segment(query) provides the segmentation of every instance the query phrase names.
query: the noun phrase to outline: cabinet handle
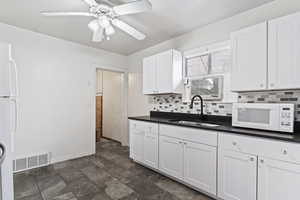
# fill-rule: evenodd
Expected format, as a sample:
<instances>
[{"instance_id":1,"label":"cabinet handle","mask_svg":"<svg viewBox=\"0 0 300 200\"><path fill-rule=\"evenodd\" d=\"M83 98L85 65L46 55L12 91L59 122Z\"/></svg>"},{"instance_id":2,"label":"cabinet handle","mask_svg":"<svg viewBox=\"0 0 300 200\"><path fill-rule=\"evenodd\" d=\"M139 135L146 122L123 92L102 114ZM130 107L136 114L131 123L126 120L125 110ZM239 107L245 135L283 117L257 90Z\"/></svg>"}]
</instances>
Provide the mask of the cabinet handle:
<instances>
[{"instance_id":1,"label":"cabinet handle","mask_svg":"<svg viewBox=\"0 0 300 200\"><path fill-rule=\"evenodd\" d=\"M270 86L273 87L276 85L273 83L271 83Z\"/></svg>"},{"instance_id":2,"label":"cabinet handle","mask_svg":"<svg viewBox=\"0 0 300 200\"><path fill-rule=\"evenodd\" d=\"M252 157L250 159L250 161L254 162L252 161L256 160Z\"/></svg>"},{"instance_id":3,"label":"cabinet handle","mask_svg":"<svg viewBox=\"0 0 300 200\"><path fill-rule=\"evenodd\" d=\"M262 163L263 165L264 161L263 158L262 160L261 158L260 163Z\"/></svg>"},{"instance_id":4,"label":"cabinet handle","mask_svg":"<svg viewBox=\"0 0 300 200\"><path fill-rule=\"evenodd\" d=\"M288 153L287 150L284 150L283 153L285 155L289 154Z\"/></svg>"},{"instance_id":5,"label":"cabinet handle","mask_svg":"<svg viewBox=\"0 0 300 200\"><path fill-rule=\"evenodd\" d=\"M264 86L264 84L260 84L260 87L263 88Z\"/></svg>"},{"instance_id":6,"label":"cabinet handle","mask_svg":"<svg viewBox=\"0 0 300 200\"><path fill-rule=\"evenodd\" d=\"M185 142L179 142L179 144L186 145L188 144Z\"/></svg>"},{"instance_id":7,"label":"cabinet handle","mask_svg":"<svg viewBox=\"0 0 300 200\"><path fill-rule=\"evenodd\" d=\"M236 142L232 142L232 145L235 146L238 144Z\"/></svg>"}]
</instances>

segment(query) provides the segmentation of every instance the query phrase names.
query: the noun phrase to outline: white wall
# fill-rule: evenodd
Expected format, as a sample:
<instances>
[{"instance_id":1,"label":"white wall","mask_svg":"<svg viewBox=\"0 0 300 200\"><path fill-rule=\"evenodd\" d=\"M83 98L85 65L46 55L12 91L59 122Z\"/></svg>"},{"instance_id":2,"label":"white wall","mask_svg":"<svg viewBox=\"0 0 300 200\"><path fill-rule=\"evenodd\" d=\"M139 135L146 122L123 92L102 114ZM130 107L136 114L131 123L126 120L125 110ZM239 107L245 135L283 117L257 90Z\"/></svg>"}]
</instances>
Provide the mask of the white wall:
<instances>
[{"instance_id":1,"label":"white wall","mask_svg":"<svg viewBox=\"0 0 300 200\"><path fill-rule=\"evenodd\" d=\"M275 1L237 15L195 30L191 32L170 40L164 42L157 45L130 55L129 60L129 87L128 112L129 116L142 115L148 114L150 107L147 96L142 95L142 58L148 56L155 54L168 49L173 48L183 51L190 50L205 45L217 42L221 42L229 39L230 32L238 30L244 27L250 26L270 19L289 14L295 12L300 11L300 0L275 0Z\"/></svg>"},{"instance_id":2,"label":"white wall","mask_svg":"<svg viewBox=\"0 0 300 200\"><path fill-rule=\"evenodd\" d=\"M40 34L17 28L4 24L0 24L0 41L7 42L13 44L13 56L18 64L20 93L19 102L19 126L15 138L15 153L16 157L21 157L42 152L52 152L52 158L54 162L77 157L94 153L95 149L95 104L94 100L95 90L95 66L106 66L106 68L122 68L126 71L127 63L127 57L108 52L95 49Z\"/></svg>"}]
</instances>

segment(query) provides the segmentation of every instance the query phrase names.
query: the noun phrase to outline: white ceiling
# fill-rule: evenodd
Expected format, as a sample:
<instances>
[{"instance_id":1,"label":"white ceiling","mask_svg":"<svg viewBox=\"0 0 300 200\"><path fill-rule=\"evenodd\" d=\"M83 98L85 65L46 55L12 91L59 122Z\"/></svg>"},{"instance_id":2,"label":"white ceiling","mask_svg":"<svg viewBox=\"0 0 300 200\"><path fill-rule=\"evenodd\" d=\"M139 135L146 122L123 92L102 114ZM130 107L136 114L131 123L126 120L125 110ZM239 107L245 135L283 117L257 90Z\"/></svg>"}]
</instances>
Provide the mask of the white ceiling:
<instances>
[{"instance_id":1,"label":"white ceiling","mask_svg":"<svg viewBox=\"0 0 300 200\"><path fill-rule=\"evenodd\" d=\"M92 34L87 27L87 23L92 19L88 17L45 17L40 15L40 11L88 11L88 6L80 0L1 0L0 5L0 22L2 22L67 40L102 49L126 55L151 46L174 37L185 33L202 26L237 14L252 8L274 0L150 0L153 5L153 11L129 16L125 16L120 18L147 34L147 38L143 41L138 41L132 38L123 32L119 31L113 36L111 40L100 43L90 43ZM131 0L110 0L116 4ZM102 0L96 0L100 3Z\"/></svg>"}]
</instances>

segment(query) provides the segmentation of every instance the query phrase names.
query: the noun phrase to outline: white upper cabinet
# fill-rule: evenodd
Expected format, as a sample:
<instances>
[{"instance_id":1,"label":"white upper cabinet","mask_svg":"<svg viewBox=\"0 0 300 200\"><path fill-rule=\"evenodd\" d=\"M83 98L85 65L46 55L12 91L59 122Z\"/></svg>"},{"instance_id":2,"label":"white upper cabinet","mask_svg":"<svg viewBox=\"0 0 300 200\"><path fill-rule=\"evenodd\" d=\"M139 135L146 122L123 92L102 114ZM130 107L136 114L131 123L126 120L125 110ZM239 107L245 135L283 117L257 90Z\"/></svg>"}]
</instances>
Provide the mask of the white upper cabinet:
<instances>
[{"instance_id":1,"label":"white upper cabinet","mask_svg":"<svg viewBox=\"0 0 300 200\"><path fill-rule=\"evenodd\" d=\"M172 77L173 71L173 66L172 68L173 62L173 51L167 51L157 55L157 84L158 92L161 93L168 93L171 91L173 91L173 75ZM171 66L172 67L167 67L167 66Z\"/></svg>"},{"instance_id":2,"label":"white upper cabinet","mask_svg":"<svg viewBox=\"0 0 300 200\"><path fill-rule=\"evenodd\" d=\"M271 90L294 89L300 89L300 80L298 77L300 73L300 37L300 13L294 14L282 17L250 27L244 29L231 34L232 52L232 91L248 91Z\"/></svg>"},{"instance_id":3,"label":"white upper cabinet","mask_svg":"<svg viewBox=\"0 0 300 200\"><path fill-rule=\"evenodd\" d=\"M146 94L151 94L156 93L158 92L157 87L157 72L156 61L156 56L150 56L152 57L148 57L143 60L143 93Z\"/></svg>"},{"instance_id":4,"label":"white upper cabinet","mask_svg":"<svg viewBox=\"0 0 300 200\"><path fill-rule=\"evenodd\" d=\"M300 71L300 12L295 14L291 15L272 20L269 23L269 48L268 52L269 66L269 89L293 89L300 88L300 77L299 79Z\"/></svg>"},{"instance_id":5,"label":"white upper cabinet","mask_svg":"<svg viewBox=\"0 0 300 200\"><path fill-rule=\"evenodd\" d=\"M150 57L144 58L143 63L143 94L158 94L177 93L181 93L182 83L182 57L181 53L175 50L169 50L156 55Z\"/></svg>"},{"instance_id":6,"label":"white upper cabinet","mask_svg":"<svg viewBox=\"0 0 300 200\"><path fill-rule=\"evenodd\" d=\"M252 91L263 90L267 89L267 22L265 22L260 24L240 30L231 34L232 56L233 61L232 64L232 91Z\"/></svg>"}]
</instances>

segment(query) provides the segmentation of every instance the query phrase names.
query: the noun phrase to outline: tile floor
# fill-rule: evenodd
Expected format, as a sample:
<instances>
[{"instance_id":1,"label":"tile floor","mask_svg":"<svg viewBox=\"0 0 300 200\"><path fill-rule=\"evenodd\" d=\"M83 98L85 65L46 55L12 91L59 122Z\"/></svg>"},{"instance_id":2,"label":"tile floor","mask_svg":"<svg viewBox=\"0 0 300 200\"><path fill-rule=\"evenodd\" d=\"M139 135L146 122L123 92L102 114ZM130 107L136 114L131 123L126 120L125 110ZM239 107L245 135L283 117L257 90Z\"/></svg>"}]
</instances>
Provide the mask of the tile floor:
<instances>
[{"instance_id":1,"label":"tile floor","mask_svg":"<svg viewBox=\"0 0 300 200\"><path fill-rule=\"evenodd\" d=\"M22 173L16 174L14 178L15 184L15 200L211 200L211 199L172 180L133 162L129 158L128 147L123 147L118 143L106 140L102 140L97 146L97 152L95 155L68 161L29 171Z\"/></svg>"}]
</instances>

